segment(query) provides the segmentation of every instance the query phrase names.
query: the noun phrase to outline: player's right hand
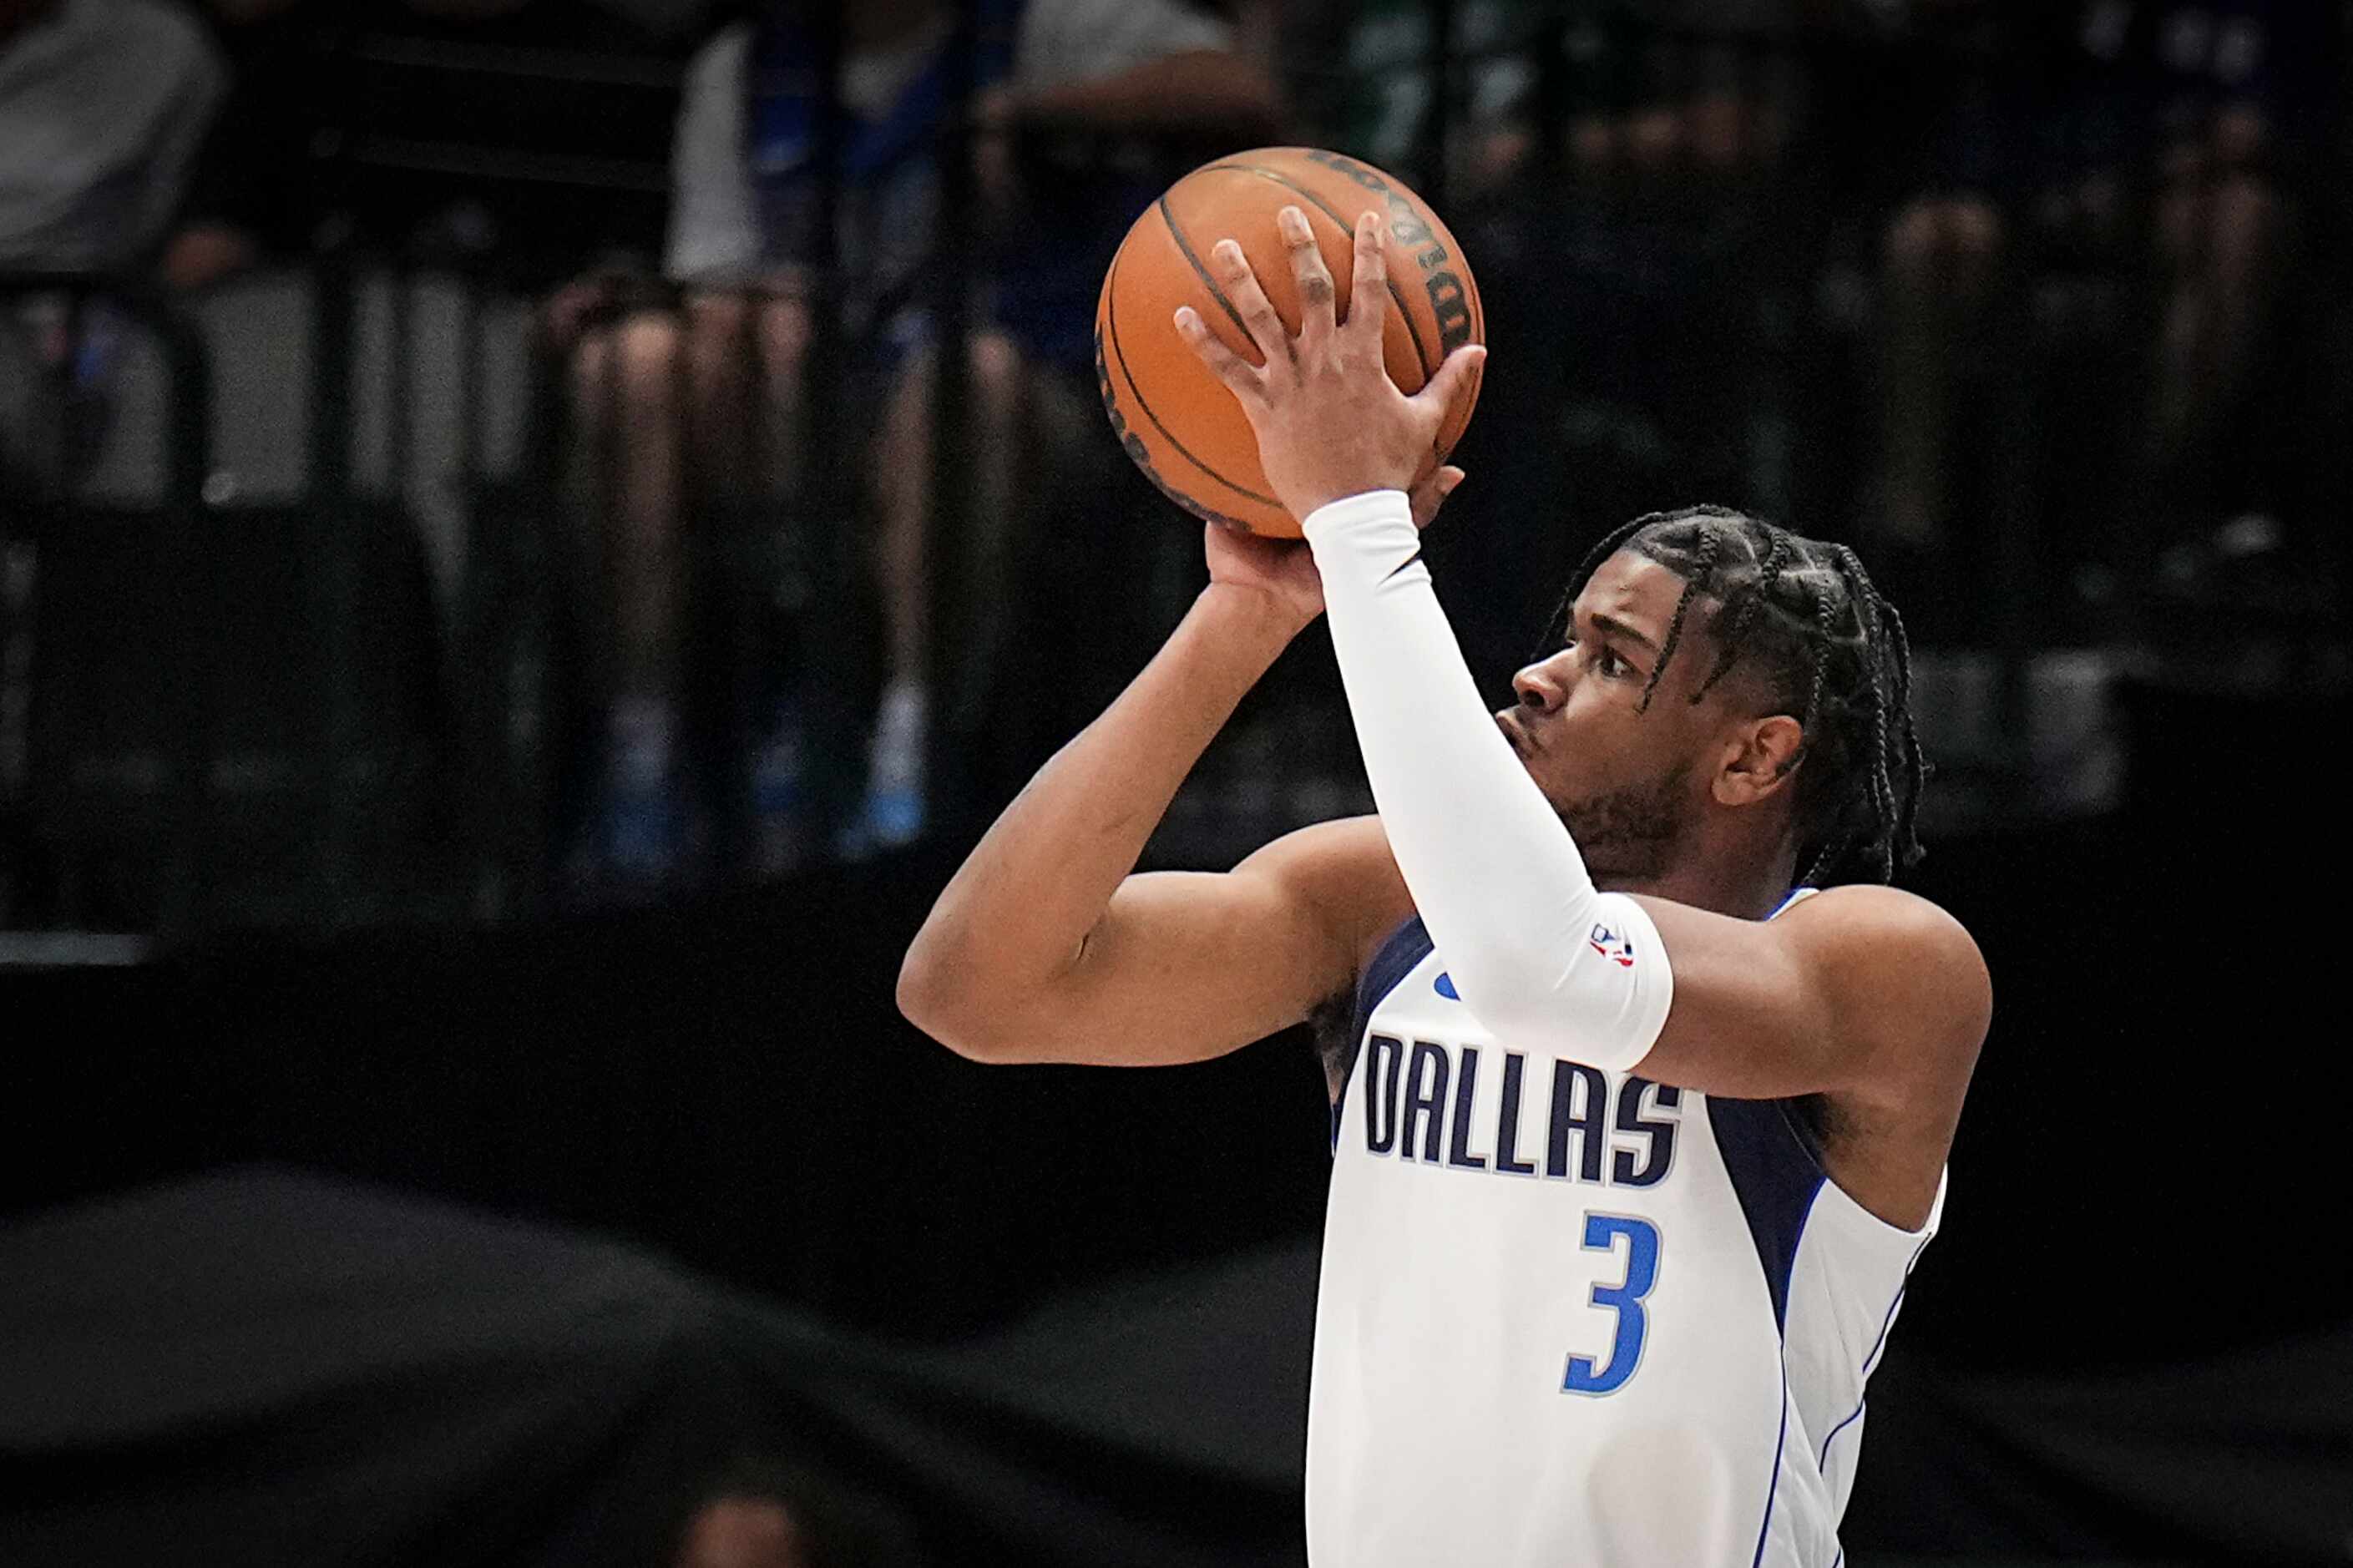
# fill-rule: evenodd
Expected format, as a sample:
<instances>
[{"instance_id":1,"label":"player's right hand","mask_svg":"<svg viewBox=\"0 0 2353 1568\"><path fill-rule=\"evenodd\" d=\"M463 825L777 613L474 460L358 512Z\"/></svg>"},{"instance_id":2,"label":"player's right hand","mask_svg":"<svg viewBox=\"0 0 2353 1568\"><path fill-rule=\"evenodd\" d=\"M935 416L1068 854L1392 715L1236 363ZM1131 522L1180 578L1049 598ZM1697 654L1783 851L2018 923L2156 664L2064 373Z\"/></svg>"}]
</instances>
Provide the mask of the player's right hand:
<instances>
[{"instance_id":1,"label":"player's right hand","mask_svg":"<svg viewBox=\"0 0 2353 1568\"><path fill-rule=\"evenodd\" d=\"M1324 612L1323 587L1305 541L1261 538L1214 524L1205 525L1205 552L1212 583L1245 589L1266 596L1298 628L1303 628ZM1409 497L1416 527L1427 529L1448 497L1465 476L1461 468L1446 464L1412 489Z\"/></svg>"},{"instance_id":2,"label":"player's right hand","mask_svg":"<svg viewBox=\"0 0 2353 1568\"><path fill-rule=\"evenodd\" d=\"M1229 237L1210 249L1225 294L1261 353L1256 366L1210 331L1197 308L1186 304L1174 312L1175 330L1238 399L1253 431L1269 492L1300 520L1335 500L1382 489L1408 489L1430 458L1451 410L1467 407L1487 353L1483 343L1457 346L1417 393L1407 395L1391 380L1386 366L1383 330L1389 310L1384 221L1369 209L1356 223L1350 310L1345 322L1335 321L1335 285L1305 217L1298 206L1284 206L1277 220L1299 289L1301 325L1294 334L1269 300L1240 244Z\"/></svg>"}]
</instances>

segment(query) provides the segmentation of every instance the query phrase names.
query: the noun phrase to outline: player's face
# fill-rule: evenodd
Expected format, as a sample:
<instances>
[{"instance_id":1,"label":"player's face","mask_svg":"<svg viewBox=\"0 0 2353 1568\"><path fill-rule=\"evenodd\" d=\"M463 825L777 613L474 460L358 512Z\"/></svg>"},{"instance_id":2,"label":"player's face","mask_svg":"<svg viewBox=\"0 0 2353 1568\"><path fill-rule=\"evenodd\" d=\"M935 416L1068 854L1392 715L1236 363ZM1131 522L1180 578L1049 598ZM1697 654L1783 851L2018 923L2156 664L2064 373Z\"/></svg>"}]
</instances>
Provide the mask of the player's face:
<instances>
[{"instance_id":1,"label":"player's face","mask_svg":"<svg viewBox=\"0 0 2353 1568\"><path fill-rule=\"evenodd\" d=\"M1704 800L1705 781L1694 783L1695 763L1719 718L1712 702L1694 707L1686 699L1715 661L1713 643L1697 629L1709 605L1694 605L1679 647L1646 712L1640 705L1684 583L1676 574L1640 554L1623 551L1603 563L1575 601L1565 647L1514 677L1519 705L1497 714L1497 722L1547 799L1567 823L1594 876L1621 879L1653 876L1669 867Z\"/></svg>"}]
</instances>

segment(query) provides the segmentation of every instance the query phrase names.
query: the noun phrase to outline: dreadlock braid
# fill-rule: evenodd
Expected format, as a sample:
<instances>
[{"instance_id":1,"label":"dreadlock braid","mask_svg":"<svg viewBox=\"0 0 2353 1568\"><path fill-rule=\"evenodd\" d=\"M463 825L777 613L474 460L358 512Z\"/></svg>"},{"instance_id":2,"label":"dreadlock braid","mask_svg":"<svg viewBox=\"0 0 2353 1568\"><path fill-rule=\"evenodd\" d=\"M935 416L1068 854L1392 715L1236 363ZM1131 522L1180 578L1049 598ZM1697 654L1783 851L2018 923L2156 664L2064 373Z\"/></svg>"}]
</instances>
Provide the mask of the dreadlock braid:
<instances>
[{"instance_id":1,"label":"dreadlock braid","mask_svg":"<svg viewBox=\"0 0 2353 1568\"><path fill-rule=\"evenodd\" d=\"M1759 574L1761 579L1755 594L1744 595L1728 629L1721 635L1718 658L1706 679L1688 700L1694 705L1700 703L1730 669L1738 649L1774 592L1789 554L1788 535L1776 530Z\"/></svg>"},{"instance_id":2,"label":"dreadlock braid","mask_svg":"<svg viewBox=\"0 0 2353 1568\"><path fill-rule=\"evenodd\" d=\"M1712 574L1722 549L1721 538L1713 532L1702 534L1693 572L1688 574L1669 625L1657 660L1638 703L1638 710L1646 710L1658 685L1681 640L1688 611L1701 584Z\"/></svg>"},{"instance_id":3,"label":"dreadlock braid","mask_svg":"<svg viewBox=\"0 0 2353 1568\"><path fill-rule=\"evenodd\" d=\"M1915 823L1917 798L1931 771L1911 720L1910 699L1911 685L1908 638L1900 612L1894 605L1883 599L1877 601L1889 633L1894 681L1893 708L1903 749L1901 763L1905 782L1904 803L1893 847L1904 866L1915 864L1926 853L1917 837Z\"/></svg>"},{"instance_id":4,"label":"dreadlock braid","mask_svg":"<svg viewBox=\"0 0 2353 1568\"><path fill-rule=\"evenodd\" d=\"M1639 704L1645 710L1687 632L1695 605L1717 652L1691 700L1696 702L1744 664L1756 671L1763 699L1800 718L1802 739L1784 771L1798 770L1796 805L1805 880L1814 884L1845 870L1864 871L1883 882L1920 858L1915 809L1928 771L1910 714L1910 651L1901 615L1880 595L1851 548L1807 539L1730 508L1697 506L1644 515L1609 533L1588 552L1546 632L1547 647L1554 647L1577 592L1607 558L1629 549L1677 573L1684 584Z\"/></svg>"},{"instance_id":5,"label":"dreadlock braid","mask_svg":"<svg viewBox=\"0 0 2353 1568\"><path fill-rule=\"evenodd\" d=\"M1800 721L1801 741L1798 749L1783 765L1784 773L1794 768L1812 747L1827 675L1834 616L1830 595L1819 582L1810 580L1807 585L1812 600L1814 619L1818 634L1810 685Z\"/></svg>"},{"instance_id":6,"label":"dreadlock braid","mask_svg":"<svg viewBox=\"0 0 2353 1568\"><path fill-rule=\"evenodd\" d=\"M1869 710L1873 727L1873 755L1878 762L1868 773L1873 806L1884 818L1892 814L1892 792L1885 762L1888 751L1888 694L1882 659L1868 660L1870 679ZM1876 612L1876 595L1865 595L1859 590L1869 582L1857 555L1848 547L1841 543L1834 547L1834 557L1864 618L1866 638L1880 642L1881 623ZM1892 880L1894 869L1894 846L1892 840L1881 842L1878 852L1882 880Z\"/></svg>"},{"instance_id":7,"label":"dreadlock braid","mask_svg":"<svg viewBox=\"0 0 2353 1568\"><path fill-rule=\"evenodd\" d=\"M1731 509L1701 503L1680 510L1655 511L1640 516L1608 533L1588 550L1545 628L1535 657L1541 658L1552 652L1566 626L1578 589L1589 579L1599 565L1641 531L1660 524L1703 518L1735 520L1743 516Z\"/></svg>"}]
</instances>

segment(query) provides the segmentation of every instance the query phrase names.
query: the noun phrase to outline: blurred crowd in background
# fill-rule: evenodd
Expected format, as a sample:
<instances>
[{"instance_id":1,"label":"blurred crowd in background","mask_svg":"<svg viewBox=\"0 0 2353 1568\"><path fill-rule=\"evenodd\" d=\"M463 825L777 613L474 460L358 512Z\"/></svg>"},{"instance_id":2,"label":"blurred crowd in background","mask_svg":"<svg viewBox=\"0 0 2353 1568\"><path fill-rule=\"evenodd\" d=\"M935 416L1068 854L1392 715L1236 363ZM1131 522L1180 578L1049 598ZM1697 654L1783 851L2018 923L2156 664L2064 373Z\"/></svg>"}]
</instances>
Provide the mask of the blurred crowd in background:
<instances>
[{"instance_id":1,"label":"blurred crowd in background","mask_svg":"<svg viewBox=\"0 0 2353 1568\"><path fill-rule=\"evenodd\" d=\"M1126 468L1093 407L1093 296L1127 225L1185 168L1252 143L1330 144L1402 174L1448 215L1482 280L1496 360L1462 461L1474 479L1434 543L1475 671L1500 684L1591 537L1636 511L1709 499L1854 543L1929 649L1989 650L1993 744L2021 741L2052 649L2164 658L2209 626L2232 679L2307 677L2341 590L2348 318L2330 288L2344 250L2347 7L2319 0L913 0L743 5L705 0L0 0L0 925L104 927L639 901L886 851L978 821L1127 678L1193 589L1198 542ZM1170 855L1214 858L1362 798L1329 673L1303 651L1236 725L1215 793L1172 816ZM2033 789L2030 757L1986 786Z\"/></svg>"},{"instance_id":2,"label":"blurred crowd in background","mask_svg":"<svg viewBox=\"0 0 2353 1568\"><path fill-rule=\"evenodd\" d=\"M1130 466L1097 410L1092 313L1105 265L1154 194L1201 161L1258 143L1333 146L1406 177L1448 218L1481 282L1493 355L1430 559L1475 675L1500 700L1591 541L1643 510L1716 500L1854 546L1912 628L1932 854L2003 978L2017 1049L1991 1048L1970 1178L1985 1206L1905 1323L1960 1371L1874 1405L1878 1542L2130 1537L2111 1513L2176 1549L2201 1507L2229 1541L2335 1528L2296 1466L2340 1431L2342 1358L2176 1366L2292 1310L2306 1328L2337 1309L2296 1282L2306 1213L2188 1157L2147 1161L2218 1039L2292 1039L2303 994L2249 988L2231 950L2194 965L2137 924L2158 883L2311 874L2274 836L2290 773L2353 681L2344 553L2353 463L2352 3L2280 0L0 0L0 969L112 963L227 927L269 927L248 959L16 1004L77 1021L65 1047L13 1053L66 1075L68 1093L21 1088L20 1204L262 1154L634 1234L789 1303L900 1329L983 1321L1072 1279L1310 1230L1323 1201L1322 1082L1304 1050L1153 1077L968 1073L890 1011L898 950L964 841L1137 670L1204 579L1198 532ZM1297 1440L1282 1367L1303 1378L1313 1255L1283 1253L1215 1312L1128 1300L976 1352L818 1394L843 1352L801 1328L715 1317L665 1272L261 1175L16 1229L17 1301L71 1344L14 1334L47 1478L89 1486L51 1525L250 1542L247 1486L300 1490L347 1556L499 1521L562 1540L545 1561L907 1562L902 1504L925 1491L943 1561L1104 1561L1115 1530L1215 1550L1220 1528L1295 1559ZM1292 826L1370 805L1327 647L1307 636L1272 669L1179 795L1146 858L1223 866ZM2176 1371L2147 1402L1992 1381L2122 1347ZM141 1377L250 1410L344 1411L349 1453L304 1422L150 1420ZM2282 1135L2247 1158L2264 1193L2327 1194L2328 1141ZM2266 1272L2179 1268L2181 1237L2227 1237ZM122 1392L121 1446L90 1447L93 1385ZM322 1447L382 1466L346 1490L309 1480ZM858 1482L760 1458L782 1428ZM2136 756L2162 784L2094 827ZM1103 1396L1138 1345L1166 1382ZM1203 1415L1221 1377L1261 1435ZM188 1279L242 1304L207 1318L175 1293ZM328 952L322 928L415 923ZM661 1547L624 1557L616 1506ZM2130 685L2131 749L2105 706Z\"/></svg>"}]
</instances>

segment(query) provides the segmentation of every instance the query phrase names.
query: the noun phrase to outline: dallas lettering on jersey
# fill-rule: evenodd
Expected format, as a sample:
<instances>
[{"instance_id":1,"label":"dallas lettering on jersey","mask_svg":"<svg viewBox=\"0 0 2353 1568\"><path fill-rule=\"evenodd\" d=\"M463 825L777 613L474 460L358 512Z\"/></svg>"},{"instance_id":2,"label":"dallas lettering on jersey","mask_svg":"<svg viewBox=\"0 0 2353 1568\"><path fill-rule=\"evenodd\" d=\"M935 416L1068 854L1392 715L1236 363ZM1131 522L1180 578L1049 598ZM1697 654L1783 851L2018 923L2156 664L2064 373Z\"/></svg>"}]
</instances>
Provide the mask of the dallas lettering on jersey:
<instances>
[{"instance_id":1,"label":"dallas lettering on jersey","mask_svg":"<svg viewBox=\"0 0 2353 1568\"><path fill-rule=\"evenodd\" d=\"M1501 1055L1502 1081L1492 1124L1474 1116L1482 1047L1374 1034L1366 1040L1363 1127L1367 1153L1450 1168L1637 1187L1653 1186L1670 1173L1679 1122L1680 1089L1629 1075L1613 1087L1610 1076L1587 1064L1553 1060L1546 1111L1535 1112L1525 1054L1509 1050ZM1528 1122L1541 1117L1541 1141Z\"/></svg>"}]
</instances>

